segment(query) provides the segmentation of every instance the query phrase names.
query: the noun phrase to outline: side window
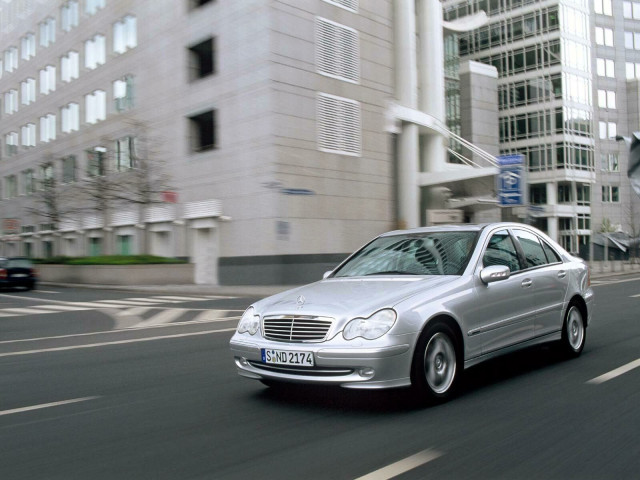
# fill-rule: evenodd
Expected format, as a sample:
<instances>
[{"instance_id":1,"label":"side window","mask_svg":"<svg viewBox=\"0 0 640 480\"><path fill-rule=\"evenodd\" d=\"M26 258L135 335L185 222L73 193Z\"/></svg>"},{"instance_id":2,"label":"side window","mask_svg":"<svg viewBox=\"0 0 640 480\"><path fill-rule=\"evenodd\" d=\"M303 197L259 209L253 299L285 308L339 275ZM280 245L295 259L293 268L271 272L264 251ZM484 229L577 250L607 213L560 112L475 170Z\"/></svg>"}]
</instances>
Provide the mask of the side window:
<instances>
[{"instance_id":1,"label":"side window","mask_svg":"<svg viewBox=\"0 0 640 480\"><path fill-rule=\"evenodd\" d=\"M540 266L547 264L547 258L542 246L539 241L537 236L524 230L514 229L514 233L518 239L524 253L526 261L526 268L530 268Z\"/></svg>"},{"instance_id":2,"label":"side window","mask_svg":"<svg viewBox=\"0 0 640 480\"><path fill-rule=\"evenodd\" d=\"M508 266L513 273L521 269L521 267L515 246L507 230L502 230L493 234L488 244L483 257L483 266L501 265Z\"/></svg>"},{"instance_id":3,"label":"side window","mask_svg":"<svg viewBox=\"0 0 640 480\"><path fill-rule=\"evenodd\" d=\"M562 262L562 260L560 256L553 250L549 244L548 244L543 240L541 240L542 245L548 261L548 263L558 263Z\"/></svg>"}]
</instances>

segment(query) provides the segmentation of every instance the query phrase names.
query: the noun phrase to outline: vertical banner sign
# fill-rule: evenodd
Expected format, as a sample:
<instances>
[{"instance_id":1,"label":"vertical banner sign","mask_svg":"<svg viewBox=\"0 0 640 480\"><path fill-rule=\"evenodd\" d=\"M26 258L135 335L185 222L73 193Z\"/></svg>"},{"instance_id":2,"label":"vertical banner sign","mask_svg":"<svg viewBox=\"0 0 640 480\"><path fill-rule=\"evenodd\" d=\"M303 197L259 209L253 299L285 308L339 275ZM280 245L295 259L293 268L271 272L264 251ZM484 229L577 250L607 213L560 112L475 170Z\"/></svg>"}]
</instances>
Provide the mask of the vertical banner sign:
<instances>
[{"instance_id":1,"label":"vertical banner sign","mask_svg":"<svg viewBox=\"0 0 640 480\"><path fill-rule=\"evenodd\" d=\"M496 181L496 189L498 193L499 201L499 205L505 207L518 206L522 206L526 204L526 181L525 174L524 155L520 154L502 155L497 157L500 171Z\"/></svg>"}]
</instances>

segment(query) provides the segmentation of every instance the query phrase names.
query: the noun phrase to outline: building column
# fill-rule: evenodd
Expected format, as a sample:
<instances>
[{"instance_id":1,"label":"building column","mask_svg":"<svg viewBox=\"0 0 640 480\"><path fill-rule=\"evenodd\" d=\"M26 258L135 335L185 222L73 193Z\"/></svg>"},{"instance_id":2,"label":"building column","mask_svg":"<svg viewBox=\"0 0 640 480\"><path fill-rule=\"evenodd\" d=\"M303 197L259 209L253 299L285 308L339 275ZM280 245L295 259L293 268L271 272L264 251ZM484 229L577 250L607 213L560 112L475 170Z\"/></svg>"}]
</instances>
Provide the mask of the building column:
<instances>
[{"instance_id":1,"label":"building column","mask_svg":"<svg viewBox=\"0 0 640 480\"><path fill-rule=\"evenodd\" d=\"M444 58L442 6L439 0L417 0L418 12L418 27L420 47L419 49L420 55L418 66L418 74L420 90L420 97L419 106L420 110L430 115L438 122L444 126L446 122L445 105L444 66ZM446 158L446 149L441 134L433 132L423 136L422 165L426 172L436 172L445 170Z\"/></svg>"},{"instance_id":2,"label":"building column","mask_svg":"<svg viewBox=\"0 0 640 480\"><path fill-rule=\"evenodd\" d=\"M395 55L396 59L395 71L396 97L400 105L414 109L417 109L417 80L415 4L414 0L395 0L394 5ZM398 139L397 159L398 185L398 228L414 228L420 225L419 207L419 188L417 184L419 140L418 128L416 124L403 123Z\"/></svg>"}]
</instances>

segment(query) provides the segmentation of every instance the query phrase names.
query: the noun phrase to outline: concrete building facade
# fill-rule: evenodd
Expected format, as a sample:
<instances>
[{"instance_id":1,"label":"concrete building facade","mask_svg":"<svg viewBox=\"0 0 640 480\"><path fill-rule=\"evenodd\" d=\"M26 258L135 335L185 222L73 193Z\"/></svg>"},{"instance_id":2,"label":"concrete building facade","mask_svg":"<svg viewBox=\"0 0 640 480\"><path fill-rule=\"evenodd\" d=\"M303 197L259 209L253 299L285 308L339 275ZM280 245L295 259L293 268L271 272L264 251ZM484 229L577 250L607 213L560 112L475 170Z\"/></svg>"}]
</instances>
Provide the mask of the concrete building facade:
<instances>
[{"instance_id":1,"label":"concrete building facade","mask_svg":"<svg viewBox=\"0 0 640 480\"><path fill-rule=\"evenodd\" d=\"M446 128L442 40L449 30L463 31L474 23L444 21L438 0L247 0L228 2L209 0L11 0L0 3L0 216L3 220L0 254L39 257L147 253L188 258L195 263L196 283L294 283L314 279L375 235L400 226L415 226L428 222L426 210L449 207L450 199L468 222L499 217L495 205L478 207L477 198L492 198L496 150L489 140L498 123L496 107L469 104L464 128L492 153L475 148L476 162L450 161L446 154L455 133ZM498 89L495 70L471 63L462 74L469 89ZM467 115L475 111L485 131Z\"/></svg>"}]
</instances>

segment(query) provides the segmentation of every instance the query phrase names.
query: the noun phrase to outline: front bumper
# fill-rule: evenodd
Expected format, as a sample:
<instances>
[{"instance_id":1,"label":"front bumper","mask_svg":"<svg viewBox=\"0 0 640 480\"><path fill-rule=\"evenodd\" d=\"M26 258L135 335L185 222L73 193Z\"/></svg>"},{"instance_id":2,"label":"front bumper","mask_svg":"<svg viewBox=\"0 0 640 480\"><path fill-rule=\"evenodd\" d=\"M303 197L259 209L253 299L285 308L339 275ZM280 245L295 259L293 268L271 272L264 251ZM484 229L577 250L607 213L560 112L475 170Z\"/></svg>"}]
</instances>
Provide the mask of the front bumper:
<instances>
[{"instance_id":1,"label":"front bumper","mask_svg":"<svg viewBox=\"0 0 640 480\"><path fill-rule=\"evenodd\" d=\"M367 389L396 388L410 385L410 372L415 335L387 335L375 341L360 341L350 342L334 340L322 343L293 343L275 342L236 333L230 341L230 346L239 374L245 377L260 380L273 380L287 382L332 385L338 385L346 388ZM314 358L315 367L307 367L267 364L262 361L261 348L305 352L311 352Z\"/></svg>"}]
</instances>

